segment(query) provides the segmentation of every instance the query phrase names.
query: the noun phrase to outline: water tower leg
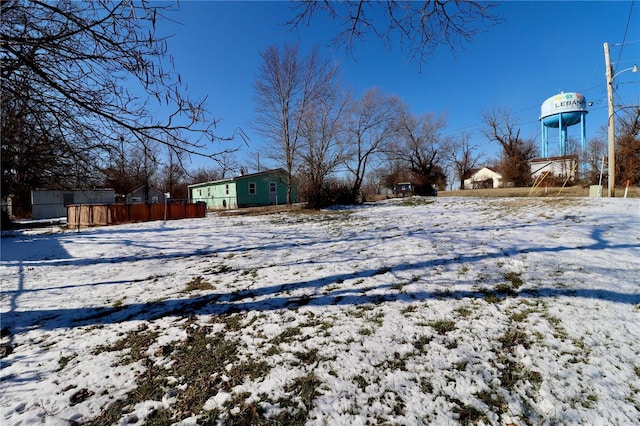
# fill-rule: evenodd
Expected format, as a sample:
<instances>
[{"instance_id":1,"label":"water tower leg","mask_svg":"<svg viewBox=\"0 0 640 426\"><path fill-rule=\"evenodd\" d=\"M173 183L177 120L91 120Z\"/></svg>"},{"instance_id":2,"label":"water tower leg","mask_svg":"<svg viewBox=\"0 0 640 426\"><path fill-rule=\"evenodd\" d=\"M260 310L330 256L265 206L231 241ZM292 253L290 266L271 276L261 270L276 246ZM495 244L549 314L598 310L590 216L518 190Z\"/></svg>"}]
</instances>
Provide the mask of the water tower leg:
<instances>
[{"instance_id":1,"label":"water tower leg","mask_svg":"<svg viewBox=\"0 0 640 426\"><path fill-rule=\"evenodd\" d=\"M581 148L583 153L585 153L586 149L586 126L585 113L581 114Z\"/></svg>"},{"instance_id":2,"label":"water tower leg","mask_svg":"<svg viewBox=\"0 0 640 426\"><path fill-rule=\"evenodd\" d=\"M581 167L582 177L586 176L587 167L586 154L586 148L587 150L586 143L586 118L585 120L586 113L582 113L581 116L581 157L582 155Z\"/></svg>"},{"instance_id":3,"label":"water tower leg","mask_svg":"<svg viewBox=\"0 0 640 426\"><path fill-rule=\"evenodd\" d=\"M565 147L566 139L565 141L566 135L566 130L567 129L563 128L562 113L560 113L559 116L559 121L558 125L559 131L559 141L560 155L563 156L565 155Z\"/></svg>"},{"instance_id":4,"label":"water tower leg","mask_svg":"<svg viewBox=\"0 0 640 426\"><path fill-rule=\"evenodd\" d=\"M541 148L541 155L544 159L548 157L548 130L547 128L541 120L541 133L542 137Z\"/></svg>"}]
</instances>

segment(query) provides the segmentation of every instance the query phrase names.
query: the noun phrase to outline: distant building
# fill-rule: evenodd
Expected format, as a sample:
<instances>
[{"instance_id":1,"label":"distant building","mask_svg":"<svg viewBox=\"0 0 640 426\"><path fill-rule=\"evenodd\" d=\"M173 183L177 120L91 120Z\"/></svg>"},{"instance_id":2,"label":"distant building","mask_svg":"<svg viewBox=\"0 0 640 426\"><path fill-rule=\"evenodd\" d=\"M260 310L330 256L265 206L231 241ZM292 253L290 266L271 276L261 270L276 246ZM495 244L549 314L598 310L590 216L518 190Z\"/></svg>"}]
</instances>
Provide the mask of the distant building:
<instances>
[{"instance_id":1,"label":"distant building","mask_svg":"<svg viewBox=\"0 0 640 426\"><path fill-rule=\"evenodd\" d=\"M6 199L1 199L0 202L0 206L2 210L6 211L9 217L9 218L13 218L13 197L11 196L7 196Z\"/></svg>"},{"instance_id":2,"label":"distant building","mask_svg":"<svg viewBox=\"0 0 640 426\"><path fill-rule=\"evenodd\" d=\"M571 155L569 156L564 156L532 159L529 163L530 164L531 174L534 179L546 173L552 176L574 179L576 178L576 174L578 170L578 155Z\"/></svg>"},{"instance_id":3,"label":"distant building","mask_svg":"<svg viewBox=\"0 0 640 426\"><path fill-rule=\"evenodd\" d=\"M499 188L503 183L501 174L493 168L485 167L478 169L474 169L469 172L469 177L463 181L465 189Z\"/></svg>"},{"instance_id":4,"label":"distant building","mask_svg":"<svg viewBox=\"0 0 640 426\"><path fill-rule=\"evenodd\" d=\"M139 186L126 196L126 204L146 204L165 203L165 193L159 189L154 187L148 187L148 191L145 191L145 186Z\"/></svg>"},{"instance_id":5,"label":"distant building","mask_svg":"<svg viewBox=\"0 0 640 426\"><path fill-rule=\"evenodd\" d=\"M37 189L31 191L32 211L32 219L36 220L58 218L67 216L67 205L78 204L113 204L115 201L115 191L111 189L77 190L57 190Z\"/></svg>"},{"instance_id":6,"label":"distant building","mask_svg":"<svg viewBox=\"0 0 640 426\"><path fill-rule=\"evenodd\" d=\"M287 172L283 169L274 169L220 180L189 185L189 194L191 202L205 202L208 209L230 209L283 204L287 204ZM292 201L297 203L297 187L293 183L292 192Z\"/></svg>"}]
</instances>

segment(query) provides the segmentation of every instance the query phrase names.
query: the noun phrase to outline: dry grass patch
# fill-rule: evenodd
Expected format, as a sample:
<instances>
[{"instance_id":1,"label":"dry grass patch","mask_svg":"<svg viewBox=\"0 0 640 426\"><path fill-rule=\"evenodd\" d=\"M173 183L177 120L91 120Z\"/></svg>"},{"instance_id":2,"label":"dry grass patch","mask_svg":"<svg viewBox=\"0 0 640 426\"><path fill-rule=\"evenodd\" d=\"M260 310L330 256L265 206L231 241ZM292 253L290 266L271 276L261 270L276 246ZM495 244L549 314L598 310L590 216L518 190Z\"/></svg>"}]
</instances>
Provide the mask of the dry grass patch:
<instances>
[{"instance_id":1,"label":"dry grass patch","mask_svg":"<svg viewBox=\"0 0 640 426\"><path fill-rule=\"evenodd\" d=\"M438 197L515 197L550 198L559 196L562 197L589 197L589 187L584 187L577 185L563 188L557 187L549 187L545 192L545 188L538 188L532 192L530 187L516 188L503 188L481 189L443 191L438 192ZM628 192L627 197L634 198L640 197L640 187L631 187ZM624 197L624 188L616 188L616 197Z\"/></svg>"},{"instance_id":2,"label":"dry grass patch","mask_svg":"<svg viewBox=\"0 0 640 426\"><path fill-rule=\"evenodd\" d=\"M197 276L187 283L186 282L186 287L185 291L188 292L194 291L213 290L214 286L203 278L202 276Z\"/></svg>"}]
</instances>

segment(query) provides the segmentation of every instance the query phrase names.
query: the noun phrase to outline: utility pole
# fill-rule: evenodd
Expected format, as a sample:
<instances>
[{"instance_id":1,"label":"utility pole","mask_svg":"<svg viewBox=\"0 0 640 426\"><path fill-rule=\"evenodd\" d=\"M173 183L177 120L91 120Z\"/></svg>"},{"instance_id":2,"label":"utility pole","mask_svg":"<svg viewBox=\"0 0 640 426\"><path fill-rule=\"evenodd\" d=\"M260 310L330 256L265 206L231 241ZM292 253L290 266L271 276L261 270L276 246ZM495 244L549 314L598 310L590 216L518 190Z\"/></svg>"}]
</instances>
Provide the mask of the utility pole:
<instances>
[{"instance_id":1,"label":"utility pole","mask_svg":"<svg viewBox=\"0 0 640 426\"><path fill-rule=\"evenodd\" d=\"M614 109L613 86L613 78L608 43L604 42L604 48L606 71L608 106L608 197L615 197L615 143L614 120Z\"/></svg>"}]
</instances>

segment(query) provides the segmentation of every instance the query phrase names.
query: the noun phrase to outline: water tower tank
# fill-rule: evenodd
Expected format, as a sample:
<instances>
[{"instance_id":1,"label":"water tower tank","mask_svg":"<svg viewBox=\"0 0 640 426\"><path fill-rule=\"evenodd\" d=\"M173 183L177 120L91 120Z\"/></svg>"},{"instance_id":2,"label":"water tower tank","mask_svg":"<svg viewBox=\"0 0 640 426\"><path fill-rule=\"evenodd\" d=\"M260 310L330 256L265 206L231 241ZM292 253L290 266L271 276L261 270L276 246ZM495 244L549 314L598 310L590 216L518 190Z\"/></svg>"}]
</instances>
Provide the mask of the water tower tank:
<instances>
[{"instance_id":1,"label":"water tower tank","mask_svg":"<svg viewBox=\"0 0 640 426\"><path fill-rule=\"evenodd\" d=\"M583 151L586 144L585 125L585 115L588 113L587 108L587 102L584 96L575 92L562 92L545 100L542 105L540 119L542 127L542 151L543 157L548 157L548 128L559 128L559 135L560 153L562 156L566 155L567 128L579 123L581 124L581 139Z\"/></svg>"},{"instance_id":2,"label":"water tower tank","mask_svg":"<svg viewBox=\"0 0 640 426\"><path fill-rule=\"evenodd\" d=\"M544 101L541 107L541 119L544 125L548 127L558 128L561 120L563 125L569 126L574 125L580 122L582 116L588 112L586 99L580 93L561 93L551 97Z\"/></svg>"}]
</instances>

